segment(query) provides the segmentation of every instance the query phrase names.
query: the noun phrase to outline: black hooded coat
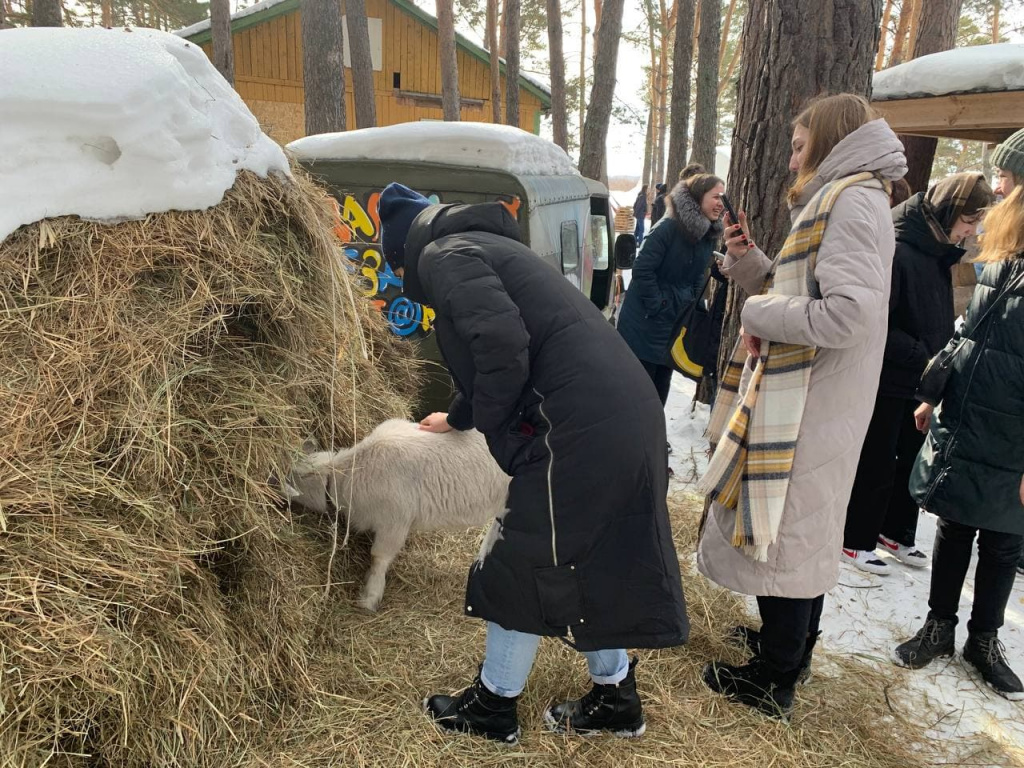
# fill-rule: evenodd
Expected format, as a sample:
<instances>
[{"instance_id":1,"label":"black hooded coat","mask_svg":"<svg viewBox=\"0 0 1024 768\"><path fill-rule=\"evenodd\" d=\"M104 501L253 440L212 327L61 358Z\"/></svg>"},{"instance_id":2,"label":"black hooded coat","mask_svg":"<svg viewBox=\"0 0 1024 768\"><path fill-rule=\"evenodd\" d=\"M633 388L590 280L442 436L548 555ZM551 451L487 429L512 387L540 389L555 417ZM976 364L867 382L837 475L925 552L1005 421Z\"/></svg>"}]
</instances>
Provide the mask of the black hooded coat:
<instances>
[{"instance_id":1,"label":"black hooded coat","mask_svg":"<svg viewBox=\"0 0 1024 768\"><path fill-rule=\"evenodd\" d=\"M469 575L464 609L467 615L492 621L507 629L543 636L569 636L581 651L615 648L676 646L687 641L688 626L678 564L666 506L667 476L665 425L662 406L647 374L611 325L582 293L520 242L519 225L500 203L429 207L417 216L406 239L404 289L409 298L434 307L436 340L458 390L448 421L455 429L477 428L485 437L496 462L512 477L506 513L492 525Z\"/></svg>"}]
</instances>

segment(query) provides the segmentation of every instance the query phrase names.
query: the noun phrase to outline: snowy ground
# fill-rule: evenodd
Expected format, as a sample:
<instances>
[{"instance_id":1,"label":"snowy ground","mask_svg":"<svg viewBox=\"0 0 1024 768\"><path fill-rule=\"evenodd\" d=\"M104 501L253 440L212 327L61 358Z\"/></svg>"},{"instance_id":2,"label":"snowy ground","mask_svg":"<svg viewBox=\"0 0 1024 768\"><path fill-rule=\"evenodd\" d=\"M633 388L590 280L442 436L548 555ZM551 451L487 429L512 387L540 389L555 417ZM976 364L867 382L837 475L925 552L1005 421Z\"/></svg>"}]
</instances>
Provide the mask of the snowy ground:
<instances>
[{"instance_id":1,"label":"snowy ground","mask_svg":"<svg viewBox=\"0 0 1024 768\"><path fill-rule=\"evenodd\" d=\"M864 573L844 563L841 567L839 586L827 596L822 623L824 645L829 651L850 653L888 669L893 647L913 634L923 623L927 608L930 568L913 569L892 560L892 572L885 577ZM963 753L980 735L1006 746L1016 761L1010 764L1024 765L1024 704L1005 701L972 676L960 657L935 662L931 667L915 672L894 671L910 680L905 705L926 704L933 725L930 736L948 741L951 764L985 764L972 761ZM705 429L709 412L708 406L691 406L695 384L676 373L666 409L667 431L674 450L669 459L674 470L673 490L691 490L707 465ZM1007 611L1005 625L1000 634L1011 666L1024 675L1024 577L1018 577ZM972 564L961 600L961 623L958 629L958 648L964 643L974 587ZM930 554L935 532L935 517L922 513L918 533L918 546Z\"/></svg>"}]
</instances>

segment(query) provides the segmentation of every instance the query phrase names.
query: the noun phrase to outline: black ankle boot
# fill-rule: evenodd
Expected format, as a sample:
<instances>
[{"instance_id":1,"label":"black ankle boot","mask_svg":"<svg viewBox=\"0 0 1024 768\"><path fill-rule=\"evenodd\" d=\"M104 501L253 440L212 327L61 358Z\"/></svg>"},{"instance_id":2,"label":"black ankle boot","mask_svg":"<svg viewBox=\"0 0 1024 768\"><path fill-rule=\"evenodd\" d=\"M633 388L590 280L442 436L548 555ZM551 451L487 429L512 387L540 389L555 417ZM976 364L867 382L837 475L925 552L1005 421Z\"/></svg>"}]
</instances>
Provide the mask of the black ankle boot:
<instances>
[{"instance_id":1,"label":"black ankle boot","mask_svg":"<svg viewBox=\"0 0 1024 768\"><path fill-rule=\"evenodd\" d=\"M591 691L578 700L573 700L549 707L545 714L545 722L552 730L563 733L570 731L586 736L595 735L603 731L608 731L619 737L629 738L642 736L646 729L641 702L636 689L635 670L638 659L634 658L630 664L627 676L618 684L602 685L594 684Z\"/></svg>"},{"instance_id":2,"label":"black ankle boot","mask_svg":"<svg viewBox=\"0 0 1024 768\"><path fill-rule=\"evenodd\" d=\"M728 636L755 656L761 655L761 642L760 631L742 625L734 628ZM812 674L811 666L813 651L822 632L819 631L813 634L808 634L797 683L799 685L805 685L810 681Z\"/></svg>"},{"instance_id":3,"label":"black ankle boot","mask_svg":"<svg viewBox=\"0 0 1024 768\"><path fill-rule=\"evenodd\" d=\"M1020 679L1009 666L1005 657L1005 648L998 639L997 632L975 632L971 631L963 652L964 660L978 671L987 684L1000 695L1010 700L1024 700L1024 688Z\"/></svg>"},{"instance_id":4,"label":"black ankle boot","mask_svg":"<svg viewBox=\"0 0 1024 768\"><path fill-rule=\"evenodd\" d=\"M925 667L936 658L953 656L955 651L955 620L947 619L936 619L929 617L923 627L909 640L897 646L894 652L896 663L911 669L919 669Z\"/></svg>"},{"instance_id":5,"label":"black ankle boot","mask_svg":"<svg viewBox=\"0 0 1024 768\"><path fill-rule=\"evenodd\" d=\"M517 717L517 697L503 697L489 691L478 676L472 685L456 697L441 695L433 695L423 701L424 710L438 726L448 730L474 734L509 744L516 744L521 733Z\"/></svg>"},{"instance_id":6,"label":"black ankle boot","mask_svg":"<svg viewBox=\"0 0 1024 768\"><path fill-rule=\"evenodd\" d=\"M710 689L733 700L751 707L771 717L788 720L793 708L795 687L801 668L786 672L780 672L761 656L755 656L746 666L735 666L716 661L706 665L703 672L703 680Z\"/></svg>"}]
</instances>

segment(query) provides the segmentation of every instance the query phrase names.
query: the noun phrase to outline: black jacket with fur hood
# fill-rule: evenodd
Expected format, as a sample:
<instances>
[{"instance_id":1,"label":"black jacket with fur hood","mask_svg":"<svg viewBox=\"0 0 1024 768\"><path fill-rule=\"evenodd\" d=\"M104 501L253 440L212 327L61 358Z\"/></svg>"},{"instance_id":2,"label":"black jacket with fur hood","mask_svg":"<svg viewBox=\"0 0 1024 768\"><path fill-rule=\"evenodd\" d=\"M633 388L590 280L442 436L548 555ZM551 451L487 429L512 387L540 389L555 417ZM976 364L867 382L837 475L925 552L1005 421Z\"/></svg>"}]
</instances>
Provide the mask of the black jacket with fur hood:
<instances>
[{"instance_id":1,"label":"black jacket with fur hood","mask_svg":"<svg viewBox=\"0 0 1024 768\"><path fill-rule=\"evenodd\" d=\"M680 182L672 191L670 197L671 206L645 239L632 271L632 279L619 316L618 327L620 333L640 360L650 363L668 365L670 348L681 327L684 312L697 297L713 254L714 247L722 231L721 224L705 217L684 183Z\"/></svg>"}]
</instances>

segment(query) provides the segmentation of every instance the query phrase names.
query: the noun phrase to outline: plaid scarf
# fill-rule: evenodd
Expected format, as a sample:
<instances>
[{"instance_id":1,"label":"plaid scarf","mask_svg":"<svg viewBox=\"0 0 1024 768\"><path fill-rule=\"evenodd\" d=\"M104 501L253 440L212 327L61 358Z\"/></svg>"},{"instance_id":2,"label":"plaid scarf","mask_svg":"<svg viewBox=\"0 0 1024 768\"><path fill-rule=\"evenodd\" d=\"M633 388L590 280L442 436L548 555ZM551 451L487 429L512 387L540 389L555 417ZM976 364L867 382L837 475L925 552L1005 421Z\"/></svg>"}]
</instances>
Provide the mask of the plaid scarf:
<instances>
[{"instance_id":1,"label":"plaid scarf","mask_svg":"<svg viewBox=\"0 0 1024 768\"><path fill-rule=\"evenodd\" d=\"M817 348L762 340L760 356L744 394L740 395L740 379L748 357L743 343L738 341L720 385L707 433L718 444L699 488L713 500L737 512L732 544L759 561L767 561L767 549L776 540L782 516L812 368ZM814 275L815 264L832 209L841 193L852 185L885 190L887 184L870 173L862 173L828 183L813 196L794 225L765 282L761 294L822 298Z\"/></svg>"}]
</instances>

